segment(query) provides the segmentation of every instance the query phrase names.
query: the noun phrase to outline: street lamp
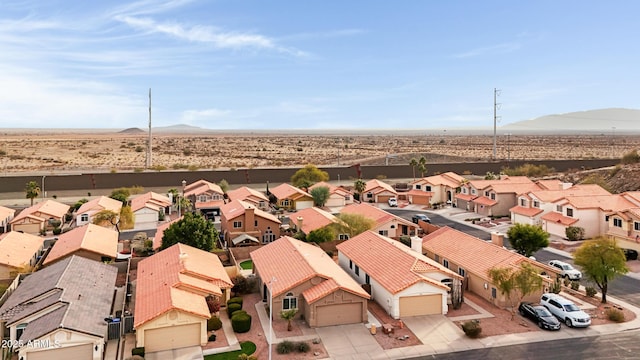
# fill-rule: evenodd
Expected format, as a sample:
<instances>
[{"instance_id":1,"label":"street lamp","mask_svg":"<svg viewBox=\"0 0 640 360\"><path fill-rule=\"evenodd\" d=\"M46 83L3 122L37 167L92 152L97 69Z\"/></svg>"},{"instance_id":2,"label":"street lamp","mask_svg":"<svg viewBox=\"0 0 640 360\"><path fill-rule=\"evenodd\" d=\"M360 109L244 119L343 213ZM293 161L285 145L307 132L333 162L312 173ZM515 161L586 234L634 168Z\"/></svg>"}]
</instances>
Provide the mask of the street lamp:
<instances>
[{"instance_id":1,"label":"street lamp","mask_svg":"<svg viewBox=\"0 0 640 360\"><path fill-rule=\"evenodd\" d=\"M41 192L42 198L43 200L46 196L45 185L45 181L46 175L43 175L42 178L42 187Z\"/></svg>"},{"instance_id":2,"label":"street lamp","mask_svg":"<svg viewBox=\"0 0 640 360\"><path fill-rule=\"evenodd\" d=\"M273 294L272 289L273 283L277 280L275 279L277 278L273 277L272 278L269 282L269 288L268 286L269 294L269 335L268 342L269 348L268 359L271 360L272 358L272 340L273 328L272 324L273 318L272 320L273 310Z\"/></svg>"}]
</instances>

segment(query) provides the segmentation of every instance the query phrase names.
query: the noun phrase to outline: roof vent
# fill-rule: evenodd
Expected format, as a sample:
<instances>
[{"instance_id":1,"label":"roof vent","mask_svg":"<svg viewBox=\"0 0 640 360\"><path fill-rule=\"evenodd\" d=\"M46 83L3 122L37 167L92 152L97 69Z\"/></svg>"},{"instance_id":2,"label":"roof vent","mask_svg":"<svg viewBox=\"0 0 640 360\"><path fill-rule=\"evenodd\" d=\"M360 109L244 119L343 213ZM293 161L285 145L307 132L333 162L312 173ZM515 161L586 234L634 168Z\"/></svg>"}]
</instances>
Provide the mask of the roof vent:
<instances>
[{"instance_id":1,"label":"roof vent","mask_svg":"<svg viewBox=\"0 0 640 360\"><path fill-rule=\"evenodd\" d=\"M180 264L184 265L188 257L188 254L186 253L181 253L180 252L179 257Z\"/></svg>"}]
</instances>

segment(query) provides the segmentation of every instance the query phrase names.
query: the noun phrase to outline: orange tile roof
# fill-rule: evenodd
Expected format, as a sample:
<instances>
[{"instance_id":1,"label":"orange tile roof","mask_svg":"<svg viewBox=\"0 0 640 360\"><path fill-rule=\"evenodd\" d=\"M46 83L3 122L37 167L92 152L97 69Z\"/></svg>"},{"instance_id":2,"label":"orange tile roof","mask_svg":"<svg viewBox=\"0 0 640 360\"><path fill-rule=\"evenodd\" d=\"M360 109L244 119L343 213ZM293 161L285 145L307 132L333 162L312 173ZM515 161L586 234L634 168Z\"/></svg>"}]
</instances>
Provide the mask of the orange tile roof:
<instances>
[{"instance_id":1,"label":"orange tile roof","mask_svg":"<svg viewBox=\"0 0 640 360\"><path fill-rule=\"evenodd\" d=\"M136 313L134 326L138 327L149 321L170 310L175 309L196 315L208 320L210 316L204 296L197 294L203 290L208 291L213 295L221 296L221 292L215 293L220 288L231 288L233 285L217 255L179 243L141 261L138 265L135 307ZM189 289L196 289L198 293L189 291Z\"/></svg>"},{"instance_id":2,"label":"orange tile roof","mask_svg":"<svg viewBox=\"0 0 640 360\"><path fill-rule=\"evenodd\" d=\"M98 212L103 210L107 210L115 212L117 214L119 214L123 205L121 201L117 200L105 196L101 196L81 205L81 207L77 210L77 214L82 214L90 211L94 211Z\"/></svg>"},{"instance_id":3,"label":"orange tile roof","mask_svg":"<svg viewBox=\"0 0 640 360\"><path fill-rule=\"evenodd\" d=\"M543 212L543 210L538 208L529 207L515 206L508 210L511 212L517 214L526 216L531 217L535 216Z\"/></svg>"},{"instance_id":4,"label":"orange tile roof","mask_svg":"<svg viewBox=\"0 0 640 360\"><path fill-rule=\"evenodd\" d=\"M184 189L184 196L199 195L210 191L222 195L224 194L220 186L214 183L202 179L187 185Z\"/></svg>"},{"instance_id":5,"label":"orange tile roof","mask_svg":"<svg viewBox=\"0 0 640 360\"><path fill-rule=\"evenodd\" d=\"M483 189L493 185L506 184L533 184L533 182L528 178L524 176L502 176L501 179L489 180L470 180L469 183L472 186L477 189Z\"/></svg>"},{"instance_id":6,"label":"orange tile roof","mask_svg":"<svg viewBox=\"0 0 640 360\"><path fill-rule=\"evenodd\" d=\"M498 184L493 184L488 187L498 194L510 194L508 193L520 194L528 191L542 189L535 183L526 183L522 184L518 183L513 184L509 183L500 183Z\"/></svg>"},{"instance_id":7,"label":"orange tile roof","mask_svg":"<svg viewBox=\"0 0 640 360\"><path fill-rule=\"evenodd\" d=\"M423 237L423 250L436 254L442 259L446 259L472 273L490 282L488 271L492 268L496 267L501 268L513 266L517 266L523 261L531 263L543 268L549 272L556 273L552 268L541 263L537 263L517 253L451 228L445 226Z\"/></svg>"},{"instance_id":8,"label":"orange tile roof","mask_svg":"<svg viewBox=\"0 0 640 360\"><path fill-rule=\"evenodd\" d=\"M290 216L290 224L293 224L297 227L300 222L302 222L302 230L305 234L309 234L310 232L340 221L333 215L325 211L315 207L311 207L298 211Z\"/></svg>"},{"instance_id":9,"label":"orange tile roof","mask_svg":"<svg viewBox=\"0 0 640 360\"><path fill-rule=\"evenodd\" d=\"M269 244L253 251L250 255L254 263L254 267L264 283L268 284L274 279L270 286L273 296L278 296L303 283L313 278L320 278L325 280L320 287L309 289L305 296L310 303L317 300L338 288L368 299L369 295L320 248L314 245L300 241L290 237L284 236ZM334 283L323 284L329 281Z\"/></svg>"},{"instance_id":10,"label":"orange tile roof","mask_svg":"<svg viewBox=\"0 0 640 360\"><path fill-rule=\"evenodd\" d=\"M405 194L413 196L420 196L427 197L431 197L435 194L432 192L424 191L422 190L412 189L407 192L403 193Z\"/></svg>"},{"instance_id":11,"label":"orange tile roof","mask_svg":"<svg viewBox=\"0 0 640 360\"><path fill-rule=\"evenodd\" d=\"M632 199L630 200L637 202L639 206L640 204L640 191L630 191L620 194L628 198Z\"/></svg>"},{"instance_id":12,"label":"orange tile roof","mask_svg":"<svg viewBox=\"0 0 640 360\"><path fill-rule=\"evenodd\" d=\"M528 191L527 193L545 202L551 202L556 201L566 196L585 196L606 195L610 195L609 192L598 185L594 184L579 184L563 190L536 190Z\"/></svg>"},{"instance_id":13,"label":"orange tile roof","mask_svg":"<svg viewBox=\"0 0 640 360\"><path fill-rule=\"evenodd\" d=\"M438 287L449 289L438 280L428 277L428 273L437 272L453 278L462 278L458 274L448 269L397 241L390 239L371 231L366 231L336 246L338 251L351 260L373 279L391 293L395 294L419 282L425 282Z\"/></svg>"},{"instance_id":14,"label":"orange tile roof","mask_svg":"<svg viewBox=\"0 0 640 360\"><path fill-rule=\"evenodd\" d=\"M268 197L264 194L251 188L244 186L237 189L228 191L227 193L228 197L231 201L236 200L241 200L250 199L255 202L259 202L260 200L264 201L268 203L269 201Z\"/></svg>"},{"instance_id":15,"label":"orange tile roof","mask_svg":"<svg viewBox=\"0 0 640 360\"><path fill-rule=\"evenodd\" d=\"M359 214L374 221L376 224L376 226L381 226L394 219L400 223L407 225L407 226L416 227L417 225L411 222L387 212L381 209L366 203L360 203L358 204L351 204L344 207L341 211L341 213L354 214Z\"/></svg>"},{"instance_id":16,"label":"orange tile roof","mask_svg":"<svg viewBox=\"0 0 640 360\"><path fill-rule=\"evenodd\" d=\"M474 203L487 206L492 206L498 203L496 202L498 201L482 196L480 196L473 199L473 201Z\"/></svg>"},{"instance_id":17,"label":"orange tile roof","mask_svg":"<svg viewBox=\"0 0 640 360\"><path fill-rule=\"evenodd\" d=\"M140 195L136 197L131 200L131 210L134 212L146 207L154 210L158 211L162 208L172 205L171 200L167 197L157 193L153 192L147 192L147 193Z\"/></svg>"},{"instance_id":18,"label":"orange tile roof","mask_svg":"<svg viewBox=\"0 0 640 360\"><path fill-rule=\"evenodd\" d=\"M429 184L437 186L438 185L443 185L451 188L455 188L460 187L465 178L455 173L451 172L447 172L445 173L431 176L416 180L410 183L413 184Z\"/></svg>"},{"instance_id":19,"label":"orange tile roof","mask_svg":"<svg viewBox=\"0 0 640 360\"><path fill-rule=\"evenodd\" d=\"M0 253L0 264L15 268L18 268L29 264L30 261L39 250L42 249L44 239L38 236L12 231L7 233L0 235L0 249L2 250Z\"/></svg>"},{"instance_id":20,"label":"orange tile roof","mask_svg":"<svg viewBox=\"0 0 640 360\"><path fill-rule=\"evenodd\" d=\"M377 179L373 179L368 181L367 181L365 189L363 193L373 192L374 193L378 193L386 191L393 193L393 194L397 194L396 190L390 185L384 182Z\"/></svg>"},{"instance_id":21,"label":"orange tile roof","mask_svg":"<svg viewBox=\"0 0 640 360\"><path fill-rule=\"evenodd\" d=\"M62 218L69 210L70 206L51 200L45 200L21 211L10 223L14 223L24 218L29 217L34 217L42 220L43 221L47 220L50 217L58 218ZM36 214L43 214L46 216L44 217Z\"/></svg>"},{"instance_id":22,"label":"orange tile roof","mask_svg":"<svg viewBox=\"0 0 640 360\"><path fill-rule=\"evenodd\" d=\"M553 190L562 189L563 182L557 179L552 179L550 180L540 180L536 181L536 184L538 184L540 188L547 190Z\"/></svg>"},{"instance_id":23,"label":"orange tile roof","mask_svg":"<svg viewBox=\"0 0 640 360\"><path fill-rule=\"evenodd\" d=\"M92 224L88 224L74 229L60 235L42 265L47 265L66 257L74 253L79 250L83 250L113 258L117 256L118 236L118 232L107 228Z\"/></svg>"},{"instance_id":24,"label":"orange tile roof","mask_svg":"<svg viewBox=\"0 0 640 360\"><path fill-rule=\"evenodd\" d=\"M456 200L457 199L460 199L465 201L469 201L473 200L476 196L474 195L459 193L455 195Z\"/></svg>"},{"instance_id":25,"label":"orange tile roof","mask_svg":"<svg viewBox=\"0 0 640 360\"><path fill-rule=\"evenodd\" d=\"M574 218L565 216L560 213L556 212L549 212L542 216L541 219L547 221L555 223L561 223L562 225L569 226L577 222L578 222L579 219Z\"/></svg>"},{"instance_id":26,"label":"orange tile roof","mask_svg":"<svg viewBox=\"0 0 640 360\"><path fill-rule=\"evenodd\" d=\"M0 207L0 221L3 221L8 218L14 216L16 210L1 206Z\"/></svg>"},{"instance_id":27,"label":"orange tile roof","mask_svg":"<svg viewBox=\"0 0 640 360\"><path fill-rule=\"evenodd\" d=\"M272 189L270 189L270 193L274 195L279 200L288 198L295 199L305 196L311 198L313 197L306 192L302 190L287 183L284 183L277 186Z\"/></svg>"},{"instance_id":28,"label":"orange tile roof","mask_svg":"<svg viewBox=\"0 0 640 360\"><path fill-rule=\"evenodd\" d=\"M276 216L262 210L255 208L255 206L244 201L235 200L221 206L220 209L221 213L224 214L225 219L228 221L244 214L247 209L253 208L254 216L264 218L279 224L281 224L281 222Z\"/></svg>"},{"instance_id":29,"label":"orange tile roof","mask_svg":"<svg viewBox=\"0 0 640 360\"><path fill-rule=\"evenodd\" d=\"M565 198L568 202L570 204L576 208L580 209L593 208L598 208L604 211L609 211L622 210L636 206L633 203L618 194L609 194L607 195L577 196L566 196Z\"/></svg>"},{"instance_id":30,"label":"orange tile roof","mask_svg":"<svg viewBox=\"0 0 640 360\"><path fill-rule=\"evenodd\" d=\"M182 219L182 217L180 217L168 222L163 223L157 227L156 232L153 239L153 247L152 245L153 250L156 250L161 248L162 244L162 239L164 235L165 230L175 223Z\"/></svg>"}]
</instances>

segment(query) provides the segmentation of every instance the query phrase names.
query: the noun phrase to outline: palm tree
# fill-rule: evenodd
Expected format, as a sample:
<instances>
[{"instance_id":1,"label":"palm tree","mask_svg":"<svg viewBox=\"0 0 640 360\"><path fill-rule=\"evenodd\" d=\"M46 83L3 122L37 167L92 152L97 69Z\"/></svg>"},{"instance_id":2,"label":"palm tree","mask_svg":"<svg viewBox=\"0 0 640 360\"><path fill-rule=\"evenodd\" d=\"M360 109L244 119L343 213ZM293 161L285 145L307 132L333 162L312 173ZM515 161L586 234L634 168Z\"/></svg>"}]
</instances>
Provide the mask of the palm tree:
<instances>
[{"instance_id":1,"label":"palm tree","mask_svg":"<svg viewBox=\"0 0 640 360\"><path fill-rule=\"evenodd\" d=\"M421 177L424 177L425 172L427 171L426 162L427 162L425 157L423 156L419 159L418 164L418 170L420 171L421 175Z\"/></svg>"},{"instance_id":2,"label":"palm tree","mask_svg":"<svg viewBox=\"0 0 640 360\"><path fill-rule=\"evenodd\" d=\"M295 316L298 310L299 309L291 309L289 310L281 311L281 315L280 313L281 318L288 321L288 325L287 329L288 331L292 331L292 324L291 322L292 320Z\"/></svg>"},{"instance_id":3,"label":"palm tree","mask_svg":"<svg viewBox=\"0 0 640 360\"><path fill-rule=\"evenodd\" d=\"M26 191L26 198L27 198L31 200L31 206L33 206L34 199L38 197L40 195L41 191L41 190L37 182L33 181L31 181L26 184L25 193Z\"/></svg>"},{"instance_id":4,"label":"palm tree","mask_svg":"<svg viewBox=\"0 0 640 360\"><path fill-rule=\"evenodd\" d=\"M415 181L416 178L415 173L416 167L418 164L418 162L416 158L412 158L409 163L409 164L412 168L413 174L413 180Z\"/></svg>"},{"instance_id":5,"label":"palm tree","mask_svg":"<svg viewBox=\"0 0 640 360\"><path fill-rule=\"evenodd\" d=\"M361 196L362 192L366 189L366 183L365 181L361 179L357 179L354 183L354 189L358 195L358 199L361 201L362 201Z\"/></svg>"}]
</instances>

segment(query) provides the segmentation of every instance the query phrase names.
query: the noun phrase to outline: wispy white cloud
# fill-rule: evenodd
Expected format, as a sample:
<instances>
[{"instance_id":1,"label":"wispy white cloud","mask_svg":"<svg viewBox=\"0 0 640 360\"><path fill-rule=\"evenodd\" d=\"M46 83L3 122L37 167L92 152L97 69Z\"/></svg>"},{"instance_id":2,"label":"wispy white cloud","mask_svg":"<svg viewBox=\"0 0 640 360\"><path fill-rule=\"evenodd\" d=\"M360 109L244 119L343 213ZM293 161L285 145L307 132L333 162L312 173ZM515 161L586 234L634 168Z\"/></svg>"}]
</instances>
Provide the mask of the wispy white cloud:
<instances>
[{"instance_id":1,"label":"wispy white cloud","mask_svg":"<svg viewBox=\"0 0 640 360\"><path fill-rule=\"evenodd\" d=\"M196 110L189 110L183 111L181 117L181 121L184 123L191 124L195 122L212 120L215 119L224 118L231 114L231 110L226 110L211 108L212 109Z\"/></svg>"},{"instance_id":2,"label":"wispy white cloud","mask_svg":"<svg viewBox=\"0 0 640 360\"><path fill-rule=\"evenodd\" d=\"M454 54L453 57L456 58L467 58L480 56L488 54L492 54L497 53L503 54L513 52L520 49L523 46L517 42L509 42L490 46L477 48L462 53Z\"/></svg>"},{"instance_id":3,"label":"wispy white cloud","mask_svg":"<svg viewBox=\"0 0 640 360\"><path fill-rule=\"evenodd\" d=\"M289 35L284 36L279 38L281 40L302 40L313 39L334 38L354 36L366 33L366 30L361 29L352 28L354 29L347 29L333 30L322 32L308 32Z\"/></svg>"}]
</instances>

